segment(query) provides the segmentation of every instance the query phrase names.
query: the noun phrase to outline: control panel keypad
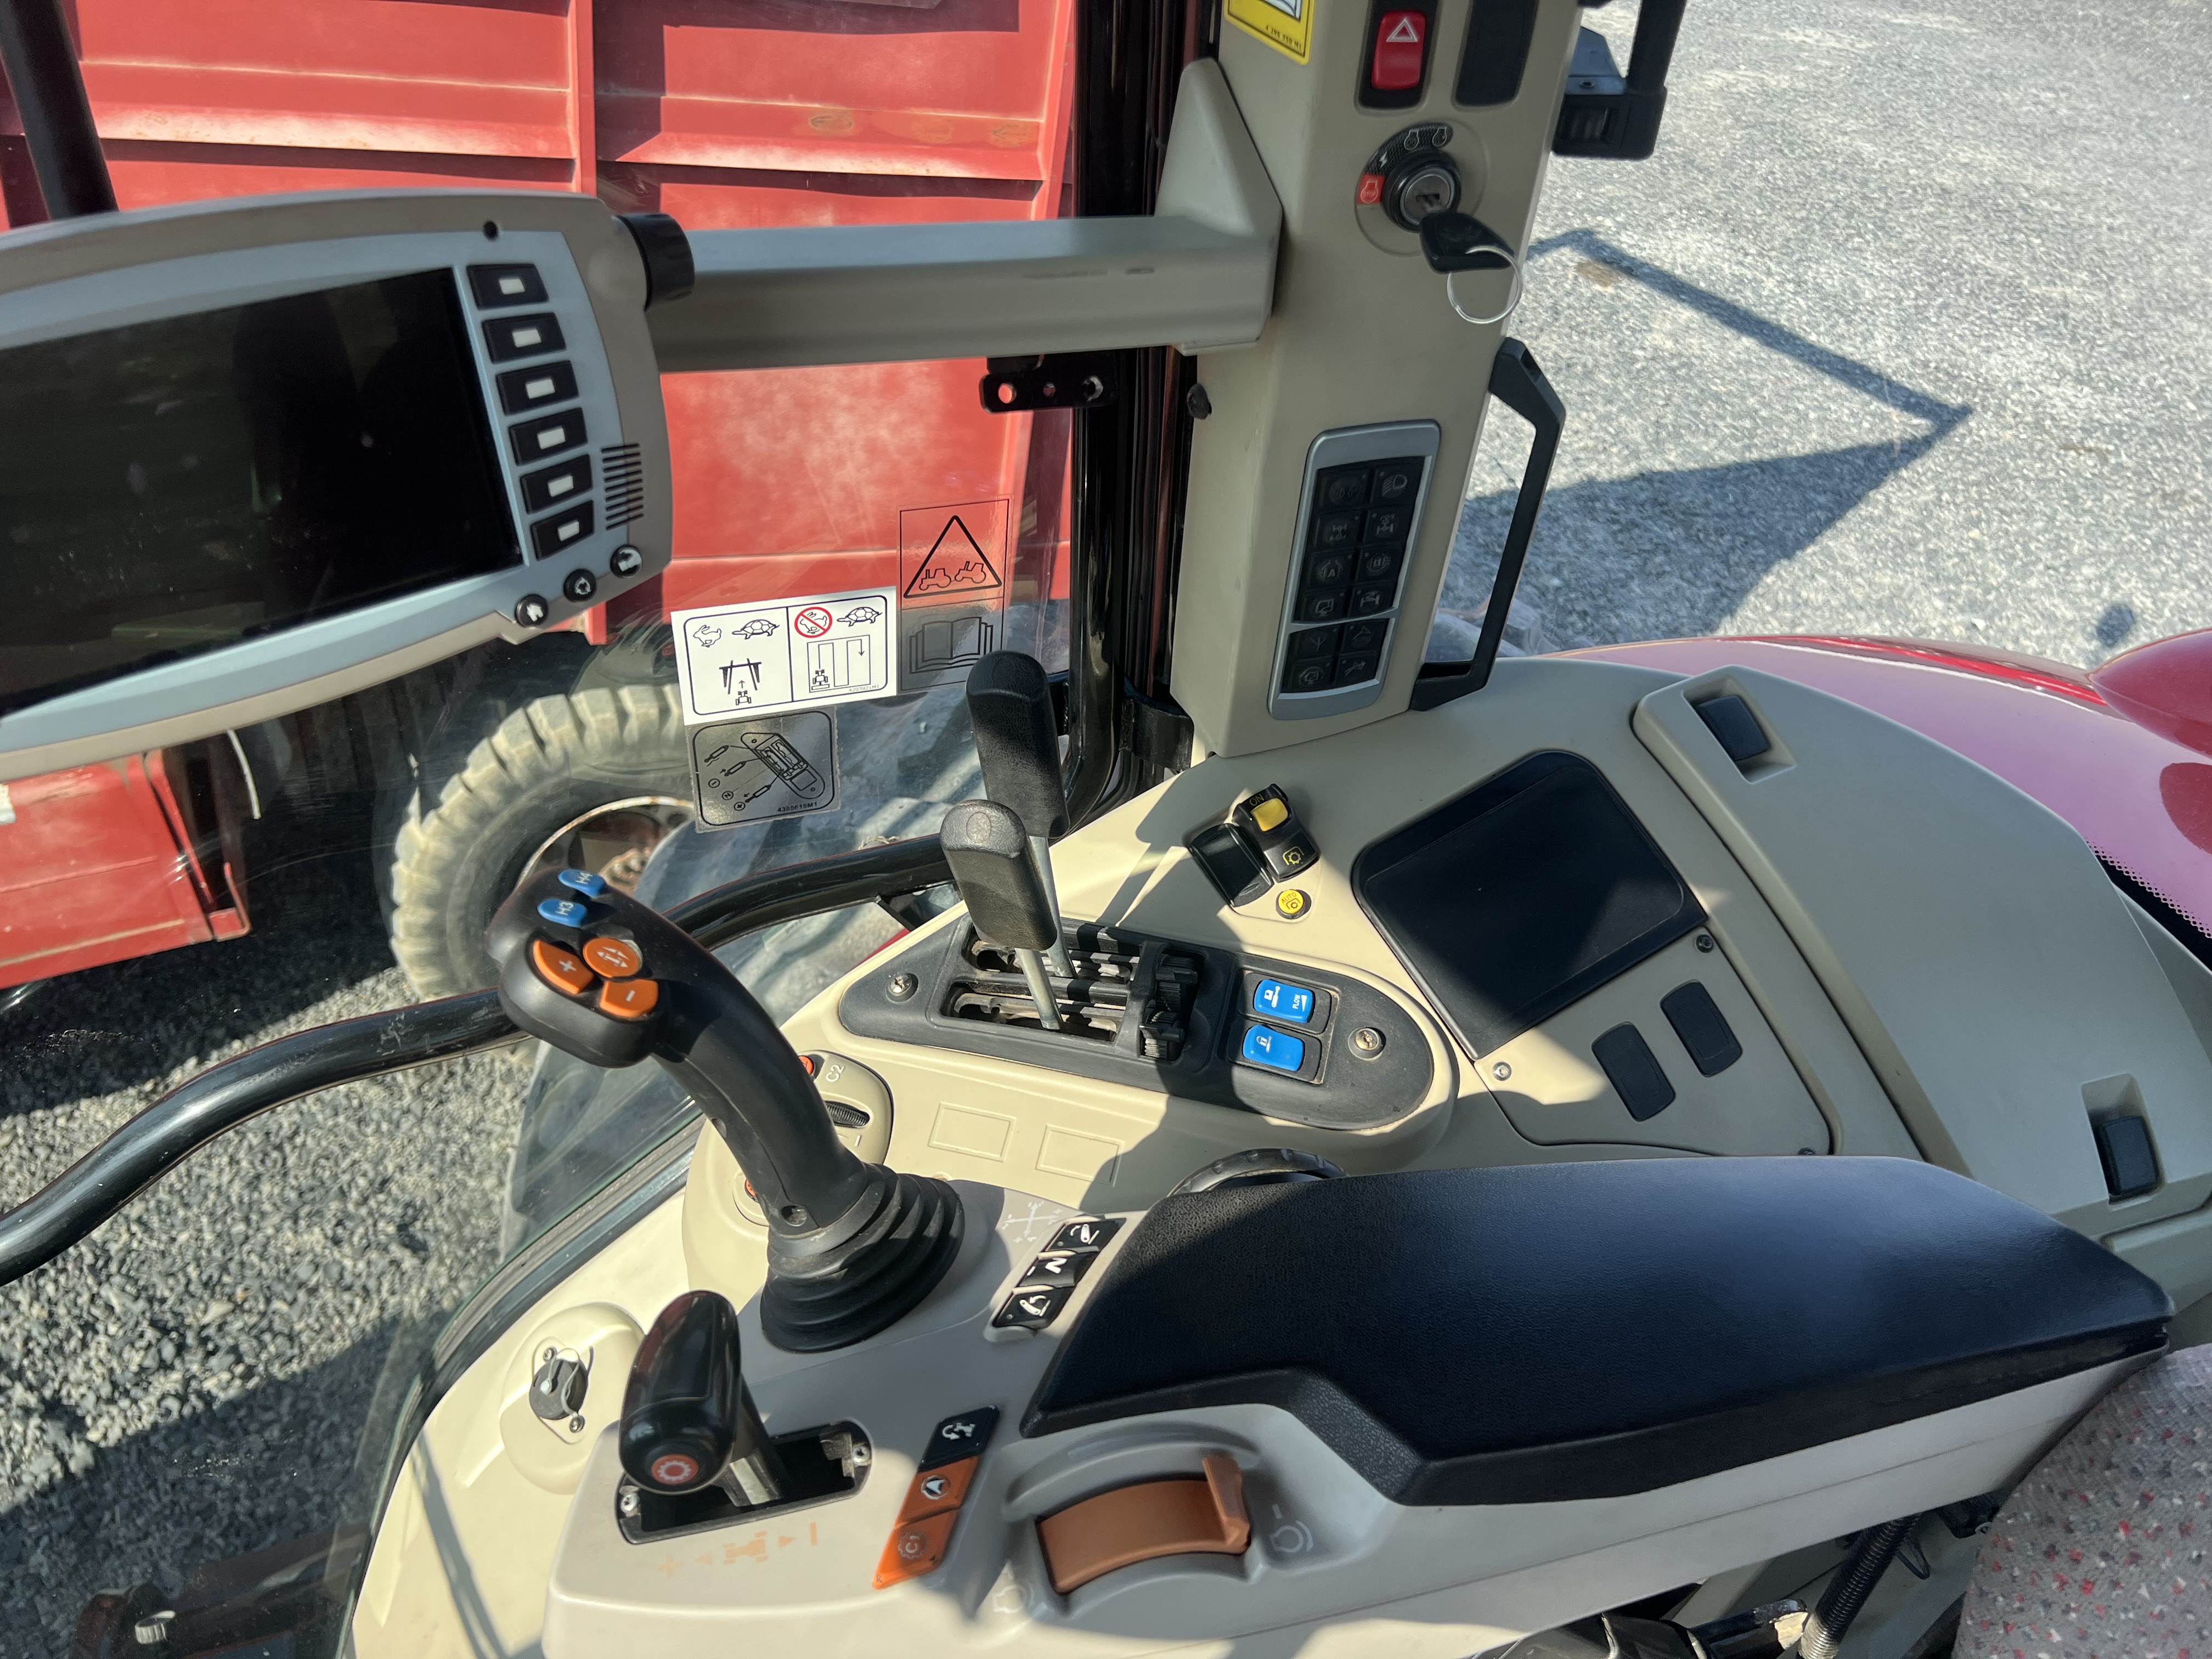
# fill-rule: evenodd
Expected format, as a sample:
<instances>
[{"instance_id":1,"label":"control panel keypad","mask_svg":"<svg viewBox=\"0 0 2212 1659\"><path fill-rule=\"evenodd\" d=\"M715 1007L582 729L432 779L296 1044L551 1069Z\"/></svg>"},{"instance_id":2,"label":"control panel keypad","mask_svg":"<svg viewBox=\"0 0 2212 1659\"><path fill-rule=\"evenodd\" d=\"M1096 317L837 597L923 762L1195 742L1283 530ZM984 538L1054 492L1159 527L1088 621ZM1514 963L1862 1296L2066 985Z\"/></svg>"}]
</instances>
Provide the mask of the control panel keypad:
<instances>
[{"instance_id":1,"label":"control panel keypad","mask_svg":"<svg viewBox=\"0 0 2212 1659\"><path fill-rule=\"evenodd\" d=\"M1332 991L1246 969L1241 986L1243 1018L1234 1052L1237 1064L1318 1085L1323 1079L1334 1021L1336 998Z\"/></svg>"},{"instance_id":2,"label":"control panel keypad","mask_svg":"<svg viewBox=\"0 0 2212 1659\"><path fill-rule=\"evenodd\" d=\"M1051 1324L1121 1225L1118 1219L1085 1218L1064 1224L1055 1234L1047 1249L1033 1259L1024 1271L1017 1288L1004 1300L992 1322L995 1328L1040 1330Z\"/></svg>"},{"instance_id":3,"label":"control panel keypad","mask_svg":"<svg viewBox=\"0 0 2212 1659\"><path fill-rule=\"evenodd\" d=\"M933 1431L887 1540L872 1583L880 1590L933 1571L942 1562L961 1511L980 1468L981 1456L997 1424L999 1408L989 1406L943 1419Z\"/></svg>"},{"instance_id":4,"label":"control panel keypad","mask_svg":"<svg viewBox=\"0 0 2212 1659\"><path fill-rule=\"evenodd\" d=\"M588 1004L602 1015L627 1024L645 1020L657 1009L662 989L659 982L647 975L644 955L634 939L590 931L606 916L605 907L592 902L607 890L604 878L590 872L564 869L556 878L571 896L549 896L538 903L537 918L562 937L540 934L530 940L528 957L532 970L540 981L565 997Z\"/></svg>"},{"instance_id":5,"label":"control panel keypad","mask_svg":"<svg viewBox=\"0 0 2212 1659\"><path fill-rule=\"evenodd\" d=\"M1382 669L1389 617L1396 607L1427 459L1420 456L1396 456L1376 461L1323 467L1314 474L1292 608L1292 622L1279 688L1283 694L1308 695L1363 685L1378 679ZM1378 618L1370 630L1349 641L1340 624Z\"/></svg>"}]
</instances>

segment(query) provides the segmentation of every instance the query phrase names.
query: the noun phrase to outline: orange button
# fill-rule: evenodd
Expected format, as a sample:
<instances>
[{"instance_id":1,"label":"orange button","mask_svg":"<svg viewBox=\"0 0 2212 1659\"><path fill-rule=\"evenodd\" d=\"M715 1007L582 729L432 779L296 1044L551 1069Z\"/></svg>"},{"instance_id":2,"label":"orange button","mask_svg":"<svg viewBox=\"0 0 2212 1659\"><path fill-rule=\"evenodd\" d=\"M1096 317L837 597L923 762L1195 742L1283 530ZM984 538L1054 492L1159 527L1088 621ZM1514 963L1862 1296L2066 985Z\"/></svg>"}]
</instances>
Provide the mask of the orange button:
<instances>
[{"instance_id":1,"label":"orange button","mask_svg":"<svg viewBox=\"0 0 2212 1659\"><path fill-rule=\"evenodd\" d=\"M942 1560L959 1513L955 1510L894 1527L873 1578L874 1588L882 1589L933 1571Z\"/></svg>"},{"instance_id":2,"label":"orange button","mask_svg":"<svg viewBox=\"0 0 2212 1659\"><path fill-rule=\"evenodd\" d=\"M599 993L599 1006L601 1011L615 1018L630 1020L643 1019L657 1006L659 988L657 982L649 979L629 979L605 983Z\"/></svg>"},{"instance_id":3,"label":"orange button","mask_svg":"<svg viewBox=\"0 0 2212 1659\"><path fill-rule=\"evenodd\" d=\"M973 1456L942 1467L917 1473L897 1517L900 1525L957 1507L963 1503L981 1458Z\"/></svg>"},{"instance_id":4,"label":"orange button","mask_svg":"<svg viewBox=\"0 0 2212 1659\"><path fill-rule=\"evenodd\" d=\"M581 953L586 963L599 974L610 979L624 979L637 974L643 966L641 953L633 943L611 938L593 938L583 945Z\"/></svg>"},{"instance_id":5,"label":"orange button","mask_svg":"<svg viewBox=\"0 0 2212 1659\"><path fill-rule=\"evenodd\" d=\"M541 979L572 996L587 994L596 981L593 974L579 957L567 948L544 939L532 939L531 952L532 963Z\"/></svg>"}]
</instances>

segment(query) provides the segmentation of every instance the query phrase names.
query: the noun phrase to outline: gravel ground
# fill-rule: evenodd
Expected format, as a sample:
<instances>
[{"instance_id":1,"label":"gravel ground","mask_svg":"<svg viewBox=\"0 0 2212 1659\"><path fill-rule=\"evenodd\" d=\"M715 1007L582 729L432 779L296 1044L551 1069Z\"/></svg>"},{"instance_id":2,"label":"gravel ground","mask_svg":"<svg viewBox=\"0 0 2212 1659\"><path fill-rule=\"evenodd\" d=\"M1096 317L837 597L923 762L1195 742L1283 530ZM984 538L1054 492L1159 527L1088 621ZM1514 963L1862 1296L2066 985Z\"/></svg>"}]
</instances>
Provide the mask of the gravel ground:
<instances>
[{"instance_id":1,"label":"gravel ground","mask_svg":"<svg viewBox=\"0 0 2212 1659\"><path fill-rule=\"evenodd\" d=\"M1563 396L1568 426L1524 583L1555 646L1723 632L1854 631L1982 641L2088 666L2124 647L2212 623L2205 374L2212 363L2212 17L2199 0L1691 0L1676 55L1658 155L1641 164L1554 161L1540 208L1524 301L1513 322ZM1449 604L1470 607L1486 593L1527 443L1519 420L1502 412L1479 459ZM1632 15L1618 3L1588 14L1626 62Z\"/></svg>"},{"instance_id":2,"label":"gravel ground","mask_svg":"<svg viewBox=\"0 0 2212 1659\"><path fill-rule=\"evenodd\" d=\"M2212 622L2203 374L2212 322L2212 149L2202 89L2212 70L2212 25L2198 0L2118 0L2099 9L2041 0L1948 0L1941 11L1851 0L1692 0L1660 155L1646 164L1554 163L1515 332L1529 343L1565 398L1570 423L1526 585L1555 645L1719 631L1859 631L1979 640L2087 665L2128 644ZM64 1259L0 1294L0 1655L52 1656L91 1591L147 1577L171 1587L198 1564L343 1521L382 1462L373 1407L389 1360L404 1364L494 1261L503 1177L526 1073L490 1055L333 1092L251 1125L193 1160ZM385 950L356 819L279 823L257 863L255 934L79 975L0 1018L0 1202L23 1196L194 1069L272 1036L409 1000ZM1504 417L1479 460L1451 604L1479 600L1520 465ZM1618 3L1589 16L1625 45L1632 15Z\"/></svg>"}]
</instances>

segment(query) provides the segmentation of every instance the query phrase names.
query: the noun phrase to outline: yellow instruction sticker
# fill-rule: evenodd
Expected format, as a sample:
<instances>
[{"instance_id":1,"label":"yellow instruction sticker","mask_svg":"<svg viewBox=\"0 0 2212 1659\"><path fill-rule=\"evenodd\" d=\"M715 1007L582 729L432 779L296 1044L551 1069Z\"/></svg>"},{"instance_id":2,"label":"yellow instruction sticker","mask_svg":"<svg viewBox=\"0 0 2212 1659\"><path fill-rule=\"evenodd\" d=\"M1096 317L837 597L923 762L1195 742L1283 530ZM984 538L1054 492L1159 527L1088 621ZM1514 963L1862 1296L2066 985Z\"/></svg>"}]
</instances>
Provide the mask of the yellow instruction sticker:
<instances>
[{"instance_id":1,"label":"yellow instruction sticker","mask_svg":"<svg viewBox=\"0 0 2212 1659\"><path fill-rule=\"evenodd\" d=\"M1312 32L1311 12L1317 0L1226 0L1226 12L1231 21L1287 55L1302 65L1309 62Z\"/></svg>"}]
</instances>

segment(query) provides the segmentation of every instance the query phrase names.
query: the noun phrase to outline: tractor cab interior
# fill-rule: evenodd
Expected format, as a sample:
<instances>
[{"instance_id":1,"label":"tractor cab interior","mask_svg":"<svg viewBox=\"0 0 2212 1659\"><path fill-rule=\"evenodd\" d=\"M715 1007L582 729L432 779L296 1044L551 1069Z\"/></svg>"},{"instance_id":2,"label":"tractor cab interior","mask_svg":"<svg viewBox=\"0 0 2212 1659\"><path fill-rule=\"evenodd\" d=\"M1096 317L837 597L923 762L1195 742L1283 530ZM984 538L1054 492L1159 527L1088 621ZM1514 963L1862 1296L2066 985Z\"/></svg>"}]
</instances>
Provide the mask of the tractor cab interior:
<instances>
[{"instance_id":1,"label":"tractor cab interior","mask_svg":"<svg viewBox=\"0 0 2212 1659\"><path fill-rule=\"evenodd\" d=\"M1872 659L1754 641L1527 656L1512 646L1513 602L1568 410L1511 321L1549 157L1648 155L1659 138L1680 0L1646 0L1631 31L1568 0L1080 8L1068 216L715 228L563 191L338 190L82 213L0 234L0 562L17 580L0 641L0 775L21 780L179 746L240 740L479 654L569 637L629 606L659 641L691 795L639 873L545 840L471 918L441 994L217 1052L0 1218L6 1279L50 1284L248 1121L306 1112L323 1091L477 1065L425 1111L512 1096L495 1265L375 1381L350 1507L315 1532L158 1561L122 1554L74 1615L75 1653L601 1656L820 1653L1621 1654L1690 1659L1938 1652L1996 1507L2081 1414L2199 1325L2212 1272L2212 978L2203 936L2121 881L2060 812L1842 683ZM678 410L712 376L770 395L793 370L979 359L983 415L1063 434L1066 581L999 582L1037 493L902 532L899 574L672 605ZM1516 506L1494 545L1461 534L1465 483L1490 421L1529 434ZM2118 719L2060 682L1917 665L2039 719ZM518 714L471 761L471 788L571 737ZM613 746L644 740L643 688L601 692ZM351 1148L366 1171L409 1144L404 1114ZM1448 569L1487 603L1439 615Z\"/></svg>"}]
</instances>

